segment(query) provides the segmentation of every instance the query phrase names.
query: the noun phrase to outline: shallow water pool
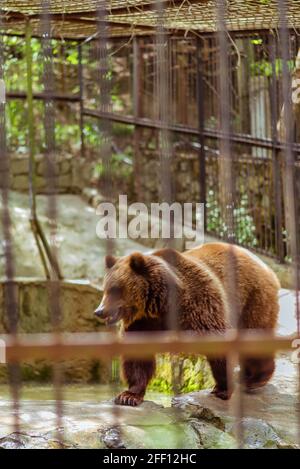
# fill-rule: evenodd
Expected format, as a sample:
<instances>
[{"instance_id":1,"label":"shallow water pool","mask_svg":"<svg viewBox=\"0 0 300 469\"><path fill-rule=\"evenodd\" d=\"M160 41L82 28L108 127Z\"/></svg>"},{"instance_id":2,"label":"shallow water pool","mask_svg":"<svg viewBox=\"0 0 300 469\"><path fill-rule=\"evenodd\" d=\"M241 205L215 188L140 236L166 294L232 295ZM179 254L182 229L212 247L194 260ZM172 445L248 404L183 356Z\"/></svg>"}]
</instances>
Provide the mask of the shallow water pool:
<instances>
[{"instance_id":1,"label":"shallow water pool","mask_svg":"<svg viewBox=\"0 0 300 469\"><path fill-rule=\"evenodd\" d=\"M68 384L63 386L63 398L65 401L82 402L93 402L93 403L111 400L119 392L126 388L119 386L114 386L98 384L83 385L81 384ZM20 394L20 399L24 400L43 401L55 400L55 393L54 386L50 384L26 384L21 387ZM144 399L153 401L164 406L170 406L172 396L152 391L148 391ZM0 399L6 400L11 398L8 385L0 385Z\"/></svg>"}]
</instances>

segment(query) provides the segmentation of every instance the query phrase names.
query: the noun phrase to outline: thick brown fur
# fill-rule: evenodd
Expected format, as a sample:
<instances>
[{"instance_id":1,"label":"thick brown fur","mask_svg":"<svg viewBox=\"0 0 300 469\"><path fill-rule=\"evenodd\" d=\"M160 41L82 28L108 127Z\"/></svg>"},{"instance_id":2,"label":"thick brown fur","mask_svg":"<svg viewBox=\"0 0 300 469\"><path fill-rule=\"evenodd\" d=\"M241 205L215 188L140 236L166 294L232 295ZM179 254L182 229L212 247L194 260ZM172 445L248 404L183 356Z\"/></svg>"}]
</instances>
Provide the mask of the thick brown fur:
<instances>
[{"instance_id":1,"label":"thick brown fur","mask_svg":"<svg viewBox=\"0 0 300 469\"><path fill-rule=\"evenodd\" d=\"M222 243L210 243L186 252L182 254L172 249L163 249L148 255L137 253L117 259L110 256L107 260L107 273L104 284L104 293L101 310L105 319L115 321L122 320L125 331L166 330L172 328L178 328L182 330L192 330L203 333L222 333L233 325L228 304L234 297L238 318L237 325L242 329L251 329L274 330L278 315L278 295L279 283L274 273L257 258L244 249ZM129 390L120 394L116 399L116 403L124 405L137 405L142 402L147 386L155 370L155 357L150 360L125 360L123 364L123 372L129 386ZM248 356L243 363L245 383L249 390L262 386L270 379L274 370L274 359L267 357L256 358ZM214 394L223 399L229 398L232 392L227 383L226 358L221 358L209 360L216 383ZM230 265L233 269L233 278L229 279ZM237 288L231 291L233 279Z\"/></svg>"}]
</instances>

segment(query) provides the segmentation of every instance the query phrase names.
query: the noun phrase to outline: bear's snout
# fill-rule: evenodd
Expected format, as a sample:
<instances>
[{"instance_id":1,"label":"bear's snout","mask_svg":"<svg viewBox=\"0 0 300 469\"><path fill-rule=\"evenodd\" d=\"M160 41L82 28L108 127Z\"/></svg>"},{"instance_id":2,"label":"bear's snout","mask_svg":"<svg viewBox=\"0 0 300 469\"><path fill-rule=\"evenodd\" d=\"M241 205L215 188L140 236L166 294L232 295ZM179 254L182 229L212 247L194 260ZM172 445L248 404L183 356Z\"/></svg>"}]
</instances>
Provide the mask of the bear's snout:
<instances>
[{"instance_id":1,"label":"bear's snout","mask_svg":"<svg viewBox=\"0 0 300 469\"><path fill-rule=\"evenodd\" d=\"M100 318L103 318L105 310L103 305L101 303L94 312L95 315Z\"/></svg>"},{"instance_id":2,"label":"bear's snout","mask_svg":"<svg viewBox=\"0 0 300 469\"><path fill-rule=\"evenodd\" d=\"M99 319L104 322L108 325L110 325L114 324L120 320L121 312L120 308L115 308L112 310L107 309L103 304L104 303L101 303L94 312L95 316Z\"/></svg>"}]
</instances>

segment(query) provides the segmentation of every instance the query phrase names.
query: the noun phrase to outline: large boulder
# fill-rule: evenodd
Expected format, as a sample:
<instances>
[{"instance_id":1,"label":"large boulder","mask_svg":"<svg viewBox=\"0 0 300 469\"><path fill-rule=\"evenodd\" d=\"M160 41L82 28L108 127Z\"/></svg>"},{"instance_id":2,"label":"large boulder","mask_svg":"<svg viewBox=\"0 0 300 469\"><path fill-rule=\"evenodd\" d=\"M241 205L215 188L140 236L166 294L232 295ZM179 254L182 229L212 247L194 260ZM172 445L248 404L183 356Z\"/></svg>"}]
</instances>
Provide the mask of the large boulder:
<instances>
[{"instance_id":1,"label":"large boulder","mask_svg":"<svg viewBox=\"0 0 300 469\"><path fill-rule=\"evenodd\" d=\"M200 447L197 433L189 421L184 419L181 410L166 408L152 402L146 402L138 408L115 406L109 401L98 404L89 402L69 402L64 404L64 417L59 428L54 409L53 402L31 401L24 401L22 407L20 415L21 432L11 432L13 421L12 413L8 416L6 410L0 405L0 448L56 448L61 444L67 448L196 448Z\"/></svg>"},{"instance_id":2,"label":"large boulder","mask_svg":"<svg viewBox=\"0 0 300 469\"><path fill-rule=\"evenodd\" d=\"M239 430L243 438L244 446L250 448L278 448L295 447L298 440L297 428L300 417L297 402L296 386L297 382L297 371L296 366L292 364L288 357L277 359L277 370L271 382L262 389L249 393L241 393L243 416L241 420L235 412L235 408L238 409L236 392L229 401L220 400L206 390L186 394L172 398L172 405L185 413L185 417L192 420L194 429L198 432L200 440L205 447L218 447L238 445L237 437ZM230 436L229 440L225 439L225 435Z\"/></svg>"}]
</instances>

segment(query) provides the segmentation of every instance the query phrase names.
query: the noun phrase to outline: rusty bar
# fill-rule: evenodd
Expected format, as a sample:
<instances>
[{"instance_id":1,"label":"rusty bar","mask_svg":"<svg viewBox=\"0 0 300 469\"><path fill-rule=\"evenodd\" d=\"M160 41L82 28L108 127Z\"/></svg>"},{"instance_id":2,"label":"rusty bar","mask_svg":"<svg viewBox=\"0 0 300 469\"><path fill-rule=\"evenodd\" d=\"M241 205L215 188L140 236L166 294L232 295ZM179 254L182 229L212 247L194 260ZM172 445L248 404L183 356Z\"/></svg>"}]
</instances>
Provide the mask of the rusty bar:
<instances>
[{"instance_id":1,"label":"rusty bar","mask_svg":"<svg viewBox=\"0 0 300 469\"><path fill-rule=\"evenodd\" d=\"M92 109L84 108L84 115L100 119L104 118L109 119L114 122L118 122L132 125L136 125L156 129L161 129L162 126L171 131L190 135L199 136L199 130L195 127L191 127L178 124L164 124L162 121L143 117L137 118L133 116L125 116L114 113L100 112ZM203 133L206 138L218 140L229 139L230 137L231 142L271 149L275 146L279 150L284 148L284 143L280 142L274 143L271 139L255 138L249 135L235 133L231 132L229 135L219 130L215 130L207 128L203 128ZM292 142L292 150L300 153L300 144Z\"/></svg>"},{"instance_id":2,"label":"rusty bar","mask_svg":"<svg viewBox=\"0 0 300 469\"><path fill-rule=\"evenodd\" d=\"M141 114L142 106L142 99L141 80L142 70L141 72L142 59L142 55L140 51L140 45L137 37L134 37L133 40L132 55L133 53L133 89L132 93L133 101L133 113L135 118L139 118ZM140 158L141 130L138 126L134 126L134 161L135 183L135 191L139 201L142 194L141 187L141 169Z\"/></svg>"},{"instance_id":3,"label":"rusty bar","mask_svg":"<svg viewBox=\"0 0 300 469\"><path fill-rule=\"evenodd\" d=\"M269 35L268 47L269 45L269 54L272 66L272 75L270 79L270 95L271 115L272 137L273 148L272 149L273 179L273 195L275 203L275 229L276 249L276 253L280 262L284 262L284 258L283 227L282 198L281 167L280 156L280 152L277 147L278 141L277 122L278 124L278 101L276 81L276 40L274 34L272 31Z\"/></svg>"},{"instance_id":4,"label":"rusty bar","mask_svg":"<svg viewBox=\"0 0 300 469\"><path fill-rule=\"evenodd\" d=\"M221 197L221 216L223 216L226 226L226 240L230 243L236 242L236 223L234 211L236 207L234 154L233 154L231 142L231 113L232 107L230 75L231 68L228 39L228 34L226 26L227 8L227 2L223 0L216 1L217 34L217 44L219 51L219 56L218 65L220 70L218 84L220 96L219 107L219 124L221 131L226 138L219 140L220 150L220 164L219 168L221 181L219 181ZM235 419L237 444L239 448L243 448L244 443L243 430L243 401L241 389L243 372L238 348L232 350L225 356L227 367L227 386L229 390L234 389L235 381L234 371L237 366L239 369L236 391L234 398L231 402L233 415ZM240 314L238 296L238 282L236 257L232 247L228 253L226 269L226 276L228 277L227 290L230 315L229 319L230 325L236 330L236 340L239 341L239 320Z\"/></svg>"},{"instance_id":5,"label":"rusty bar","mask_svg":"<svg viewBox=\"0 0 300 469\"><path fill-rule=\"evenodd\" d=\"M15 271L13 245L11 230L11 221L9 205L9 158L7 153L6 142L5 95L4 64L5 60L4 55L3 36L1 36L0 45L0 74L1 86L4 87L3 94L3 100L0 104L0 184L2 208L2 214L3 246L5 262L5 273L6 283L4 293L4 311L7 319L8 329L12 343L16 338L18 327L18 290L17 285L14 279L15 275ZM20 431L19 411L20 409L20 368L17 360L13 363L8 365L10 391L12 398L12 406L14 417L13 429L16 433ZM2 28L2 12L0 8L0 31Z\"/></svg>"},{"instance_id":6,"label":"rusty bar","mask_svg":"<svg viewBox=\"0 0 300 469\"><path fill-rule=\"evenodd\" d=\"M80 113L80 129L81 151L81 157L83 157L84 159L85 153L84 129L84 116L83 112L84 106L84 79L83 74L82 53L82 47L79 43L78 48L78 69L79 91Z\"/></svg>"},{"instance_id":7,"label":"rusty bar","mask_svg":"<svg viewBox=\"0 0 300 469\"><path fill-rule=\"evenodd\" d=\"M57 212L56 187L57 183L56 160L55 135L55 115L54 102L51 96L54 92L55 87L54 82L51 36L50 4L49 0L42 0L41 5L43 13L41 20L42 46L43 54L43 78L44 92L46 96L44 105L45 151L45 156L46 168L45 173L48 193L47 208L48 216L50 223L50 242L49 247L51 254L51 278L47 283L51 322L54 333L54 339L59 343L59 337L58 333L61 326L62 313L60 305L60 289L59 280L61 276L58 260L56 245L57 229ZM55 363L53 369L53 376L55 403L57 432L57 438L61 445L63 441L63 405L62 382L62 371L60 363Z\"/></svg>"},{"instance_id":8,"label":"rusty bar","mask_svg":"<svg viewBox=\"0 0 300 469\"><path fill-rule=\"evenodd\" d=\"M165 25L166 20L165 11L165 5L163 0L156 0L154 6L156 17L156 28L155 47L156 59L155 63L156 79L157 118L162 122L162 126L158 131L158 141L160 184L160 202L171 205L176 198L172 175L173 163L173 145L171 139L170 131L168 127L171 118L170 95L170 42ZM167 328L175 332L179 329L178 306L178 292L172 282L168 282L167 288L168 288L167 300L168 305L167 318ZM177 356L177 363L175 362L176 358L171 360L171 372L172 376L171 385L173 394L178 394L180 389L180 382L179 384L180 373L177 372L180 367L180 358ZM174 218L174 212L170 212L170 231L169 238L164 240L167 247L174 247L174 232L176 220ZM180 434L176 433L177 446L180 447L181 441ZM168 265L172 266L172 262Z\"/></svg>"},{"instance_id":9,"label":"rusty bar","mask_svg":"<svg viewBox=\"0 0 300 469\"><path fill-rule=\"evenodd\" d=\"M106 0L100 0L99 2L97 14L99 22L98 23L98 39L96 42L96 52L99 65L98 72L99 96L99 111L102 115L99 124L99 133L102 138L100 157L103 167L103 173L102 182L99 181L99 191L103 193L106 198L110 200L112 196L112 185L111 162L112 151L111 146L112 124L105 114L112 112L111 93L111 81L109 75L108 39L109 32L107 20L107 11L108 6ZM108 247L109 252L112 247ZM107 244L110 244L109 239Z\"/></svg>"},{"instance_id":10,"label":"rusty bar","mask_svg":"<svg viewBox=\"0 0 300 469\"><path fill-rule=\"evenodd\" d=\"M198 37L196 41L197 64L196 77L197 99L198 117L199 145L200 145L198 153L199 169L200 202L203 203L205 208L206 200L206 167L205 160L206 156L205 151L205 146L204 123L205 118L204 111L204 97L203 64L201 54L201 41ZM206 211L204 208L204 232L206 232Z\"/></svg>"},{"instance_id":11,"label":"rusty bar","mask_svg":"<svg viewBox=\"0 0 300 469\"><path fill-rule=\"evenodd\" d=\"M295 129L294 112L292 100L292 91L291 74L289 69L290 49L290 37L288 33L288 23L286 15L288 4L286 0L278 0L279 20L279 36L281 45L282 65L283 120L283 124L284 128L282 133L285 145L284 150L285 161L284 162L285 184L286 222L288 237L288 244L290 248L290 254L292 260L294 283L296 298L296 306L295 310L297 322L297 332L300 336L300 312L299 297L300 281L299 276L300 260L299 258L300 254L298 224L297 215L298 217L297 204L298 202L295 187L296 183L295 178L296 173L295 156L292 147L293 138ZM300 362L298 365L298 407L300 404ZM298 438L300 443L300 416L299 414L298 425Z\"/></svg>"},{"instance_id":12,"label":"rusty bar","mask_svg":"<svg viewBox=\"0 0 300 469\"><path fill-rule=\"evenodd\" d=\"M20 32L11 33L5 32L1 33L0 31L0 36L15 37L21 38L25 37L25 33L18 33ZM69 36L68 37L64 37L64 42L80 42L80 40L83 40L76 37L73 38ZM34 34L32 34L32 38L39 39L41 39L40 35ZM61 35L60 38L61 40Z\"/></svg>"},{"instance_id":13,"label":"rusty bar","mask_svg":"<svg viewBox=\"0 0 300 469\"><path fill-rule=\"evenodd\" d=\"M33 93L32 95L33 99L40 100L46 100L50 99L58 101L79 102L80 100L80 95L55 93L47 94L40 92L42 93ZM27 93L22 91L8 91L7 94L7 98L10 99L22 99L26 100L27 98Z\"/></svg>"},{"instance_id":14,"label":"rusty bar","mask_svg":"<svg viewBox=\"0 0 300 469\"><path fill-rule=\"evenodd\" d=\"M111 93L112 85L110 77L112 74L112 66L109 59L109 45L108 40L110 28L109 30L108 14L109 6L108 0L99 0L97 7L97 16L98 24L97 29L98 35L96 43L96 56L98 60L99 108L100 112L112 112L112 106ZM103 194L107 201L114 202L114 196L115 192L113 184L112 164L112 122L104 116L98 123L99 136L100 136L99 156L103 169L102 182L99 177L98 186L99 193ZM114 374L112 356L108 356L109 363L111 392L114 396L116 393L116 380ZM105 241L106 254L114 254L114 239L107 237ZM119 425L119 406L113 407L113 418L115 425ZM120 427L120 434L122 432Z\"/></svg>"}]
</instances>

